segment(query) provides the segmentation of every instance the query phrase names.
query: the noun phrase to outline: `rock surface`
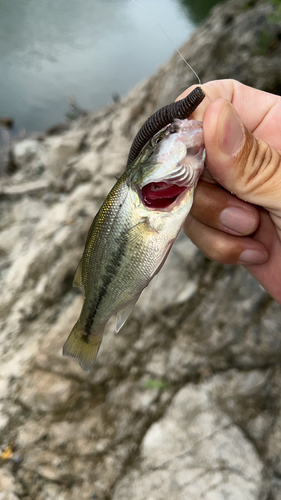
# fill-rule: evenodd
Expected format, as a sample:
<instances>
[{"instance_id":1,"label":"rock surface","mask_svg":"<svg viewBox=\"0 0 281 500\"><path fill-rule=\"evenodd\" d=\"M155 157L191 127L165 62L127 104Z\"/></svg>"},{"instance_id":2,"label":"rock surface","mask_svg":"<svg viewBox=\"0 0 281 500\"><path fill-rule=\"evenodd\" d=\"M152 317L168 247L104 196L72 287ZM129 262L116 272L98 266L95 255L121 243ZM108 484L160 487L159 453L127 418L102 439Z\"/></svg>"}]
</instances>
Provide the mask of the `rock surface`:
<instances>
[{"instance_id":1,"label":"rock surface","mask_svg":"<svg viewBox=\"0 0 281 500\"><path fill-rule=\"evenodd\" d=\"M0 280L1 365L0 378L0 500L72 500L76 499L119 500L201 499L214 500L281 500L281 357L280 308L243 269L211 263L181 234L164 267L152 287L144 293L127 323L117 336L113 334L113 323L109 325L94 368L88 373L83 372L75 360L62 357L62 346L80 311L82 298L71 285L91 220L124 166L131 141L141 124L153 111L172 100L194 81L179 56L174 56L150 79L140 84L120 101L97 113L81 117L61 133L26 139L14 145L11 156L12 167L0 182ZM200 75L202 81L217 78L235 78L255 87L278 93L281 88L281 25L278 4L233 1L219 6L182 49L183 54Z\"/></svg>"}]
</instances>

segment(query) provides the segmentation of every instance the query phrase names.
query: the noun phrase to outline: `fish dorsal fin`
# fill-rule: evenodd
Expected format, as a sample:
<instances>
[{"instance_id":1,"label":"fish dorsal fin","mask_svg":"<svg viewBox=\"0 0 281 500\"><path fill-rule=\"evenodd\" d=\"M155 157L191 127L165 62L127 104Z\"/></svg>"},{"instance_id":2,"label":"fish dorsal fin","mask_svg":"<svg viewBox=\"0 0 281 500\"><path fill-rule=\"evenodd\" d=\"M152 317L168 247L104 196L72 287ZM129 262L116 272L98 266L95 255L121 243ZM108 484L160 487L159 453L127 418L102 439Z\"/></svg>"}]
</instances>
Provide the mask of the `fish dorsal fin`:
<instances>
[{"instance_id":1,"label":"fish dorsal fin","mask_svg":"<svg viewBox=\"0 0 281 500\"><path fill-rule=\"evenodd\" d=\"M128 304L122 309L117 313L116 322L116 332L117 334L128 318L132 311L139 297L139 295L137 298L132 301Z\"/></svg>"},{"instance_id":2,"label":"fish dorsal fin","mask_svg":"<svg viewBox=\"0 0 281 500\"><path fill-rule=\"evenodd\" d=\"M81 258L75 274L73 282L73 286L81 289L83 288L82 275L82 271L83 255L82 258Z\"/></svg>"}]
</instances>

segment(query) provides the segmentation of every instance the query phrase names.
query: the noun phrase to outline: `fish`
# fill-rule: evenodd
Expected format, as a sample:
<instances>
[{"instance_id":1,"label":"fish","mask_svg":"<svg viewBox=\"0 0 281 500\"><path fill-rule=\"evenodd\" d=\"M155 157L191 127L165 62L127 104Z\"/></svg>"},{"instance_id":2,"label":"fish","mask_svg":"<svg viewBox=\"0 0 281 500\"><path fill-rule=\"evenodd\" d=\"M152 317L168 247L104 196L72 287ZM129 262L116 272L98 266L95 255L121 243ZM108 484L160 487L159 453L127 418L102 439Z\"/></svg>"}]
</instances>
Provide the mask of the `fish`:
<instances>
[{"instance_id":1,"label":"fish","mask_svg":"<svg viewBox=\"0 0 281 500\"><path fill-rule=\"evenodd\" d=\"M165 262L173 243L182 227L192 205L194 189L204 166L205 154L202 123L194 120L176 119L155 134L142 149L135 160L131 162L110 192L93 221L89 231L84 251L75 275L73 285L80 288L85 296L81 313L63 347L63 354L77 359L82 369L89 370L92 366L99 350L106 325L113 315L117 315L116 332L120 330L129 316L141 293L159 271Z\"/></svg>"}]
</instances>

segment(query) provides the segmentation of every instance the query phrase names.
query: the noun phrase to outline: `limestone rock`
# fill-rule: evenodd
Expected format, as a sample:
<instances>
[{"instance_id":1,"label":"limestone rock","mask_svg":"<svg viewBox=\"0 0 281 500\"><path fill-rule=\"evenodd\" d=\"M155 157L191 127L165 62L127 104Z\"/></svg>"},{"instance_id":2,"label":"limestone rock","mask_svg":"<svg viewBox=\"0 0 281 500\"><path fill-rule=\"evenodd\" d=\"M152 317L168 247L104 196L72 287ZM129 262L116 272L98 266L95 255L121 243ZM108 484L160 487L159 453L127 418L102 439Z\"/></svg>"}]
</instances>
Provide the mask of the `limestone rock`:
<instances>
[{"instance_id":1,"label":"limestone rock","mask_svg":"<svg viewBox=\"0 0 281 500\"><path fill-rule=\"evenodd\" d=\"M15 495L11 492L0 492L0 500L19 500L19 497Z\"/></svg>"},{"instance_id":2,"label":"limestone rock","mask_svg":"<svg viewBox=\"0 0 281 500\"><path fill-rule=\"evenodd\" d=\"M262 463L255 448L233 422L228 415L219 409L215 400L216 388L220 387L223 382L223 376L213 377L212 382L206 382L198 385L190 384L179 391L175 397L166 413L161 420L153 424L143 438L141 449L141 461L136 470L128 474L118 486L112 500L124 500L133 498L137 500L145 498L161 499L167 497L171 498L196 500L202 498L209 500L237 499L243 490L243 498L257 499L262 481ZM248 387L249 391L264 379L261 375L257 380L253 377Z\"/></svg>"}]
</instances>

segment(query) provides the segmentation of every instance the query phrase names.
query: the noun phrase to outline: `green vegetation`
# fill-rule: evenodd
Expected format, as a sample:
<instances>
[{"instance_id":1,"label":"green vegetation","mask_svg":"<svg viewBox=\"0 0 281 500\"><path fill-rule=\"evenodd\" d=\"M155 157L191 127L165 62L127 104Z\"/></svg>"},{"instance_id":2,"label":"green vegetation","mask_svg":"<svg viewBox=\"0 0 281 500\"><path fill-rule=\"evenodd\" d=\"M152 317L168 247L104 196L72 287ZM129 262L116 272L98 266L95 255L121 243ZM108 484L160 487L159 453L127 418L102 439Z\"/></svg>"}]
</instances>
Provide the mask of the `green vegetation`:
<instances>
[{"instance_id":1,"label":"green vegetation","mask_svg":"<svg viewBox=\"0 0 281 500\"><path fill-rule=\"evenodd\" d=\"M148 381L144 382L144 387L147 389L156 389L163 390L168 387L168 384L160 380L154 379L150 379L152 380L146 380Z\"/></svg>"},{"instance_id":2,"label":"green vegetation","mask_svg":"<svg viewBox=\"0 0 281 500\"><path fill-rule=\"evenodd\" d=\"M271 22L277 23L281 21L281 0L270 0L270 2L274 7L274 12L268 16L268 20Z\"/></svg>"},{"instance_id":3,"label":"green vegetation","mask_svg":"<svg viewBox=\"0 0 281 500\"><path fill-rule=\"evenodd\" d=\"M267 52L275 42L275 34L274 36L265 29L263 29L260 36L259 43L257 49L256 54L261 55L263 55L267 53Z\"/></svg>"}]
</instances>

